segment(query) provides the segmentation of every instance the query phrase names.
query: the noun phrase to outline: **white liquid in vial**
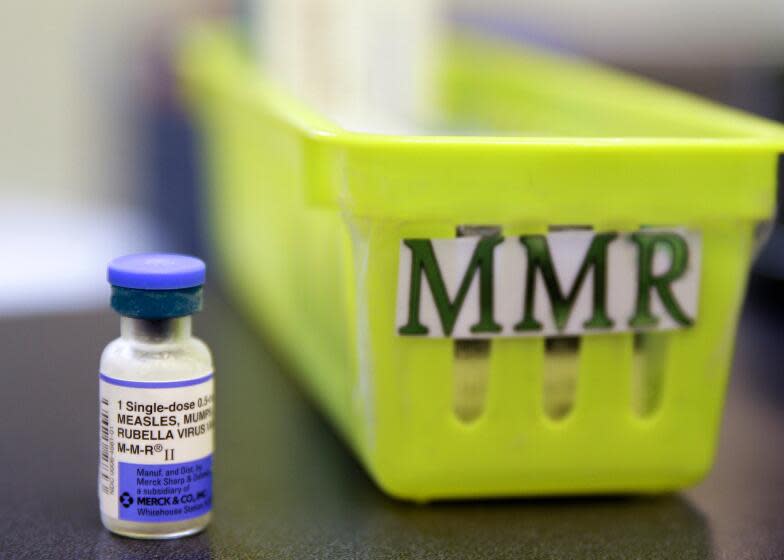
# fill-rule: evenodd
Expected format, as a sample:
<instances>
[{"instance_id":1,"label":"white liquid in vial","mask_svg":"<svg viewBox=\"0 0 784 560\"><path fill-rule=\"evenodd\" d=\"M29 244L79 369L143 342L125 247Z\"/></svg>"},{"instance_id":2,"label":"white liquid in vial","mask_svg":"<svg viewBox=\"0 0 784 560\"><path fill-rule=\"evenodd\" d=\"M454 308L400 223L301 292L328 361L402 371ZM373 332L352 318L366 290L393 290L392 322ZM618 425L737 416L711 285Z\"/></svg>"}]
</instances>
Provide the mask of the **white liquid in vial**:
<instances>
[{"instance_id":1,"label":"white liquid in vial","mask_svg":"<svg viewBox=\"0 0 784 560\"><path fill-rule=\"evenodd\" d=\"M105 527L115 533L129 537L155 539L175 538L199 532L208 525L211 515L211 458L213 443L212 359L208 348L202 341L191 336L191 316L172 319L150 320L121 317L121 336L106 347L101 358L101 419L112 432L110 443L101 433L101 469L98 488L101 504L101 518ZM167 472L134 484L132 494L124 498L133 505L124 505L122 497L120 461L149 466L151 472L158 468L169 469L174 483L163 480ZM137 517L139 503L149 503L149 521L129 520L128 516ZM149 407L175 405L159 414L149 413L150 409L132 410L140 405ZM160 388L159 384L151 388L128 387L134 384L152 383L156 384L175 383L178 387ZM121 423L117 417L127 412L129 403L132 409ZM153 452L144 454L145 446L152 446ZM177 477L182 478L182 486L177 486ZM121 429L125 430L122 439L117 432ZM177 520L164 521L171 515ZM171 430L170 439L164 437Z\"/></svg>"}]
</instances>

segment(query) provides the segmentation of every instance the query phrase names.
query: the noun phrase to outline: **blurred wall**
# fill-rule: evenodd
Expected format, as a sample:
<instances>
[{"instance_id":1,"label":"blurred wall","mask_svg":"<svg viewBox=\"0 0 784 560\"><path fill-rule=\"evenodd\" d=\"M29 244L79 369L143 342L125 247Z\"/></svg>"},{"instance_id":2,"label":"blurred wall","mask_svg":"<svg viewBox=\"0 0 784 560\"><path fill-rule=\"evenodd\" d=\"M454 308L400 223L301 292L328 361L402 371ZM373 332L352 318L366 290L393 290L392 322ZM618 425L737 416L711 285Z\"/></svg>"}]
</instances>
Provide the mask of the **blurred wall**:
<instances>
[{"instance_id":1,"label":"blurred wall","mask_svg":"<svg viewBox=\"0 0 784 560\"><path fill-rule=\"evenodd\" d=\"M6 2L0 10L0 67L2 71L0 99L0 194L6 196L38 196L57 201L95 204L128 202L137 181L137 112L143 95L145 50L158 34L195 12L201 0L135 0L128 2L117 0L49 0L41 2Z\"/></svg>"},{"instance_id":2,"label":"blurred wall","mask_svg":"<svg viewBox=\"0 0 784 560\"><path fill-rule=\"evenodd\" d=\"M677 65L694 66L780 65L784 60L784 3L780 0L464 0L453 0L456 7L462 10L480 11L486 14L500 14L518 21L536 33L547 35L585 54L625 65Z\"/></svg>"},{"instance_id":3,"label":"blurred wall","mask_svg":"<svg viewBox=\"0 0 784 560\"><path fill-rule=\"evenodd\" d=\"M156 215L156 188L168 188L151 180L157 128L164 102L173 85L168 59L180 25L218 3L210 0L45 0L41 2L4 2L0 8L0 192L0 315L76 310L88 307L106 308L109 293L104 274L107 261L120 254L144 251L181 249ZM168 215L165 223L179 223Z\"/></svg>"}]
</instances>

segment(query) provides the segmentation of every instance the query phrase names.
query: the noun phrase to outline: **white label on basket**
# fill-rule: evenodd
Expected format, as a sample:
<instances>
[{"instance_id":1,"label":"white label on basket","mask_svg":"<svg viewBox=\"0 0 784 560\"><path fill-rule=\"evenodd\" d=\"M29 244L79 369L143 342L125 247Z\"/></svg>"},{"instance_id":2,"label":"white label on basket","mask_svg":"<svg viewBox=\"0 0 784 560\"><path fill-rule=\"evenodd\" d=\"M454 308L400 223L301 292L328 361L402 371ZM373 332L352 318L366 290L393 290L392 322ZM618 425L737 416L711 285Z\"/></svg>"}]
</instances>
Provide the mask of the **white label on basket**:
<instances>
[{"instance_id":1,"label":"white label on basket","mask_svg":"<svg viewBox=\"0 0 784 560\"><path fill-rule=\"evenodd\" d=\"M697 318L701 256L701 236L699 232L680 228L645 229L630 233L572 230L511 237L490 236L443 239L404 239L400 244L396 331L401 336L471 338L572 335L685 328L691 326Z\"/></svg>"}]
</instances>

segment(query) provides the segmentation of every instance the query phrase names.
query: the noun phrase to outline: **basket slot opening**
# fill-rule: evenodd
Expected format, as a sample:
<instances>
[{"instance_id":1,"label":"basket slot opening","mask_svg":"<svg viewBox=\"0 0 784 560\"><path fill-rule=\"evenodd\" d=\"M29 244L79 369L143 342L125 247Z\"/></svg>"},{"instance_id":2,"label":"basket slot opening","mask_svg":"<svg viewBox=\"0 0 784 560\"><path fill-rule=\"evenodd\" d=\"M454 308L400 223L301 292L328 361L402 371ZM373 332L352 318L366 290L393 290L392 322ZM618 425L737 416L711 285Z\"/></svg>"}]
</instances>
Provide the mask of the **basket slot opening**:
<instances>
[{"instance_id":1,"label":"basket slot opening","mask_svg":"<svg viewBox=\"0 0 784 560\"><path fill-rule=\"evenodd\" d=\"M579 367L580 337L551 337L545 339L545 354L543 374L543 408L546 415L553 420L559 420L567 417L575 405ZM590 224L554 224L547 227L548 232L581 231L590 231L594 229Z\"/></svg>"},{"instance_id":2,"label":"basket slot opening","mask_svg":"<svg viewBox=\"0 0 784 560\"><path fill-rule=\"evenodd\" d=\"M490 355L492 342L488 340L456 340L454 344L453 397L453 408L455 416L461 421L467 423L477 420L483 413L490 371ZM487 237L501 234L501 227L493 225L459 225L456 229L456 237Z\"/></svg>"},{"instance_id":3,"label":"basket slot opening","mask_svg":"<svg viewBox=\"0 0 784 560\"><path fill-rule=\"evenodd\" d=\"M641 418L649 417L654 414L661 404L663 387L667 344L669 334L664 332L660 333L651 332L649 333L639 333L634 336L634 354L631 387L632 392L631 400L634 413Z\"/></svg>"},{"instance_id":4,"label":"basket slot opening","mask_svg":"<svg viewBox=\"0 0 784 560\"><path fill-rule=\"evenodd\" d=\"M580 337L552 337L545 339L545 353L543 373L543 408L546 415L553 420L559 420L567 417L575 405L579 366Z\"/></svg>"},{"instance_id":5,"label":"basket slot opening","mask_svg":"<svg viewBox=\"0 0 784 560\"><path fill-rule=\"evenodd\" d=\"M457 340L454 347L454 384L453 409L457 418L465 423L477 420L483 413L490 368L490 350L491 342L486 340Z\"/></svg>"}]
</instances>

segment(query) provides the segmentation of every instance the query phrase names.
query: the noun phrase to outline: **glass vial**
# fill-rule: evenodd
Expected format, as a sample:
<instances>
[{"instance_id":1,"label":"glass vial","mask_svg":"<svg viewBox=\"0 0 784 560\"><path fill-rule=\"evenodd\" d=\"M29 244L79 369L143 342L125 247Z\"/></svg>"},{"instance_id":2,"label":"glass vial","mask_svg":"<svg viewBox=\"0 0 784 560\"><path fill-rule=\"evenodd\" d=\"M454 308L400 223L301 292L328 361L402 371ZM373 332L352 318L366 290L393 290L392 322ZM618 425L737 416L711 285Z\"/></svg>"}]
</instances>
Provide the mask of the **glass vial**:
<instances>
[{"instance_id":1,"label":"glass vial","mask_svg":"<svg viewBox=\"0 0 784 560\"><path fill-rule=\"evenodd\" d=\"M120 256L108 265L108 279L112 287L111 305L121 316L121 336L106 347L101 357L99 403L99 464L98 491L102 523L108 530L124 536L147 539L169 539L193 534L205 528L210 521L212 500L212 456L214 444L214 417L213 370L210 352L204 343L191 335L191 315L201 309L205 267L201 260L183 255L158 254Z\"/></svg>"}]
</instances>

